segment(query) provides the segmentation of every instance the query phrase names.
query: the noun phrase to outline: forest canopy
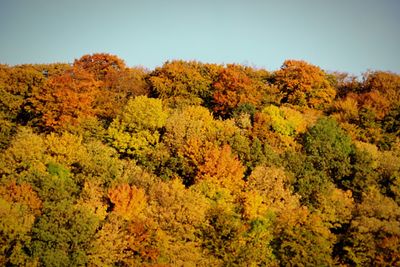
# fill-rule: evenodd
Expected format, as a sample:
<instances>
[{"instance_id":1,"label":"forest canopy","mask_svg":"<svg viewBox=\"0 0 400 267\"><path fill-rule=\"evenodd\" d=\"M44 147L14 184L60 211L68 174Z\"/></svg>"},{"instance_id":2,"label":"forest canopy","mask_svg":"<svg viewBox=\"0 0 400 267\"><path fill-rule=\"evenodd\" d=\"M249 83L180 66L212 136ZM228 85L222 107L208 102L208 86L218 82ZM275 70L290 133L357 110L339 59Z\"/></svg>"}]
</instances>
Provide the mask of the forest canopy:
<instances>
[{"instance_id":1,"label":"forest canopy","mask_svg":"<svg viewBox=\"0 0 400 267\"><path fill-rule=\"evenodd\" d=\"M128 66L115 55L99 53L83 56L70 64L58 63L14 66L0 65L0 263L4 266L400 266L400 74L384 71L368 71L360 78L341 72L329 72L307 62L299 60L286 60L280 69L273 71L236 64L223 65L179 60L169 61L153 70Z\"/></svg>"}]
</instances>

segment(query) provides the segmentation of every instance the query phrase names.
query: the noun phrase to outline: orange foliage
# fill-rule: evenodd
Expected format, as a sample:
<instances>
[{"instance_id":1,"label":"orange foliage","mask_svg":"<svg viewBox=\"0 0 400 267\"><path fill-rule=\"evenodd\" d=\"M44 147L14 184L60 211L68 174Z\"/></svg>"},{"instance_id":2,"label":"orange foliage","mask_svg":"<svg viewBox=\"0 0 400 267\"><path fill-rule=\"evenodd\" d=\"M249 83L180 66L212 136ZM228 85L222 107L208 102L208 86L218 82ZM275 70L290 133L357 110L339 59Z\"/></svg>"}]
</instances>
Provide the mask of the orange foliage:
<instances>
[{"instance_id":1,"label":"orange foliage","mask_svg":"<svg viewBox=\"0 0 400 267\"><path fill-rule=\"evenodd\" d=\"M131 220L137 218L144 209L146 205L146 201L145 192L141 189L139 189L134 186L130 186L127 184L122 184L110 190L108 194L110 201L114 204L113 211L115 213L127 220Z\"/></svg>"},{"instance_id":2,"label":"orange foliage","mask_svg":"<svg viewBox=\"0 0 400 267\"><path fill-rule=\"evenodd\" d=\"M113 119L119 114L129 99L138 96L149 94L149 86L145 79L147 74L144 69L136 68L127 68L122 71L109 73L100 89L100 91L95 100L96 111L99 116L106 119Z\"/></svg>"},{"instance_id":3,"label":"orange foliage","mask_svg":"<svg viewBox=\"0 0 400 267\"><path fill-rule=\"evenodd\" d=\"M145 69L141 68L128 68L123 61L116 56L99 52L98 54L86 55L82 57L74 62L74 68L82 69L93 75L93 78L100 83L100 93L96 95L95 101L96 111L99 116L106 119L112 119L118 114L129 98L141 95L147 95L149 92L149 87L145 79L147 73Z\"/></svg>"},{"instance_id":4,"label":"orange foliage","mask_svg":"<svg viewBox=\"0 0 400 267\"><path fill-rule=\"evenodd\" d=\"M153 229L143 221L139 221L132 223L128 226L127 247L129 249L135 253L139 253L141 259L149 260L153 261L157 259L160 254L158 248L151 244L154 238Z\"/></svg>"},{"instance_id":5,"label":"orange foliage","mask_svg":"<svg viewBox=\"0 0 400 267\"><path fill-rule=\"evenodd\" d=\"M209 180L216 184L220 185L225 188L229 189L236 192L240 191L244 184L243 177L245 169L241 163L236 157L232 155L230 145L225 145L221 148L216 147L207 151L205 155L204 163L199 166L199 171L195 179L197 182L203 180Z\"/></svg>"},{"instance_id":6,"label":"orange foliage","mask_svg":"<svg viewBox=\"0 0 400 267\"><path fill-rule=\"evenodd\" d=\"M400 90L400 75L394 73L381 71L374 71L376 72L367 73L365 77L364 88L365 86L366 91L373 91L375 90L381 92L387 96L391 100L399 101L400 93L399 88Z\"/></svg>"},{"instance_id":7,"label":"orange foliage","mask_svg":"<svg viewBox=\"0 0 400 267\"><path fill-rule=\"evenodd\" d=\"M54 128L58 128L67 124L76 124L79 117L95 116L94 101L95 97L98 92L99 83L94 80L91 74L81 69L76 68L66 72L62 75L49 79L47 85L40 90L39 89L34 91L32 96L30 99L36 112L41 115L44 126Z\"/></svg>"},{"instance_id":8,"label":"orange foliage","mask_svg":"<svg viewBox=\"0 0 400 267\"><path fill-rule=\"evenodd\" d=\"M381 119L389 112L391 108L391 104L390 99L385 96L381 92L374 90L375 91L368 92L357 96L358 102L359 107L367 108L368 109L374 111L375 115L377 116L377 118Z\"/></svg>"},{"instance_id":9,"label":"orange foliage","mask_svg":"<svg viewBox=\"0 0 400 267\"><path fill-rule=\"evenodd\" d=\"M126 67L125 63L120 59L117 56L104 53L97 53L92 55L84 55L79 59L74 61L74 67L83 69L92 74L96 80L105 81L108 76L120 71L124 70Z\"/></svg>"},{"instance_id":10,"label":"orange foliage","mask_svg":"<svg viewBox=\"0 0 400 267\"><path fill-rule=\"evenodd\" d=\"M290 60L286 60L280 70L276 71L275 76L275 80L284 96L283 101L293 104L303 106L308 106L314 108L324 108L326 105L331 103L335 97L336 93L335 89L331 85L326 75L319 67L309 64L304 61Z\"/></svg>"},{"instance_id":11,"label":"orange foliage","mask_svg":"<svg viewBox=\"0 0 400 267\"><path fill-rule=\"evenodd\" d=\"M271 123L271 119L269 115L265 113L259 112L257 112L254 117L254 121L252 130L252 134L255 138L256 137L262 141L266 142L268 138L271 134L271 131L269 127L268 127Z\"/></svg>"},{"instance_id":12,"label":"orange foliage","mask_svg":"<svg viewBox=\"0 0 400 267\"><path fill-rule=\"evenodd\" d=\"M14 202L26 205L32 210L34 214L38 215L40 214L40 210L42 206L42 202L35 192L32 189L31 185L25 183L18 185L13 181L8 184L4 186L0 186L0 197L4 199L9 202Z\"/></svg>"},{"instance_id":13,"label":"orange foliage","mask_svg":"<svg viewBox=\"0 0 400 267\"><path fill-rule=\"evenodd\" d=\"M238 65L231 64L221 71L217 81L213 84L215 91L213 95L214 110L218 115L226 116L230 114L234 108L238 107L241 104L247 104L260 105L262 98L264 89L262 83L250 78L245 67Z\"/></svg>"}]
</instances>

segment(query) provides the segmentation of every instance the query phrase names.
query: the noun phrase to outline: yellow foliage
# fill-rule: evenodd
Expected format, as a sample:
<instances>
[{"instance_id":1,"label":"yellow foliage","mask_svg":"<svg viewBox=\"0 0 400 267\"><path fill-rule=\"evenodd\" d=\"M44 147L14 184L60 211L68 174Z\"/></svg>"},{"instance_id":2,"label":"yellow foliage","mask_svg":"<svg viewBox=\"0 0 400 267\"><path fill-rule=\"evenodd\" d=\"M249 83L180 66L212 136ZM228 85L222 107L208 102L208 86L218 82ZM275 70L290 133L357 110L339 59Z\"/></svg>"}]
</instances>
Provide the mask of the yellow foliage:
<instances>
[{"instance_id":1,"label":"yellow foliage","mask_svg":"<svg viewBox=\"0 0 400 267\"><path fill-rule=\"evenodd\" d=\"M128 102L120 116L119 116L113 121L108 129L108 138L111 145L117 149L121 153L126 153L137 158L145 157L154 147L159 141L160 134L158 131L165 125L167 114L163 108L161 100L149 98L145 96L139 96L129 101Z\"/></svg>"},{"instance_id":2,"label":"yellow foliage","mask_svg":"<svg viewBox=\"0 0 400 267\"><path fill-rule=\"evenodd\" d=\"M83 159L87 157L86 152L83 146L81 137L70 134L71 133L64 132L61 136L54 133L52 133L45 138L45 143L47 148L46 152L52 156L53 160L66 166L70 166L72 163L79 162Z\"/></svg>"},{"instance_id":3,"label":"yellow foliage","mask_svg":"<svg viewBox=\"0 0 400 267\"><path fill-rule=\"evenodd\" d=\"M129 221L139 217L147 205L147 202L144 190L139 188L139 189L134 186L130 186L127 184L122 184L118 186L109 190L108 195L110 201L114 204L113 211L114 213L120 216L124 219Z\"/></svg>"},{"instance_id":4,"label":"yellow foliage","mask_svg":"<svg viewBox=\"0 0 400 267\"><path fill-rule=\"evenodd\" d=\"M274 167L270 167L258 166L253 171L249 177L246 186L246 192L255 192L263 198L263 203L270 209L279 214L285 212L297 209L300 205L298 196L293 194L288 187L289 185L289 180L285 173L283 169L278 168Z\"/></svg>"},{"instance_id":5,"label":"yellow foliage","mask_svg":"<svg viewBox=\"0 0 400 267\"><path fill-rule=\"evenodd\" d=\"M306 131L306 123L303 118L302 114L296 110L289 107L284 107L286 106L279 107L272 105L263 108L262 112L268 115L268 121L267 125L270 124L269 126L275 131L283 135L289 136L294 135L298 133Z\"/></svg>"},{"instance_id":6,"label":"yellow foliage","mask_svg":"<svg viewBox=\"0 0 400 267\"><path fill-rule=\"evenodd\" d=\"M198 193L190 189L186 189L180 180L174 179L166 183L161 182L154 184L150 191L150 208L152 212L152 216L163 230L170 231L176 233L180 233L187 238L193 239L194 237L193 227L203 222L207 205L206 200Z\"/></svg>"},{"instance_id":7,"label":"yellow foliage","mask_svg":"<svg viewBox=\"0 0 400 267\"><path fill-rule=\"evenodd\" d=\"M199 228L205 220L205 215L208 208L209 207L205 197L190 188L187 190L180 180L175 179L167 182L159 182L153 185L149 193L150 196L149 201L149 217L157 224L158 234L158 239L160 242L160 257L173 266L197 266L201 265L202 257L202 250L196 234Z\"/></svg>"},{"instance_id":8,"label":"yellow foliage","mask_svg":"<svg viewBox=\"0 0 400 267\"><path fill-rule=\"evenodd\" d=\"M205 197L209 202L212 206L216 206L221 209L226 211L229 213L234 213L236 207L237 201L241 199L239 199L240 195L234 196L230 190L212 182L208 180L202 180L192 186L190 188L199 193Z\"/></svg>"},{"instance_id":9,"label":"yellow foliage","mask_svg":"<svg viewBox=\"0 0 400 267\"><path fill-rule=\"evenodd\" d=\"M349 121L354 120L358 118L358 103L357 101L354 97L348 96L344 99L340 99L340 100L335 102L334 107L339 113L339 121Z\"/></svg>"},{"instance_id":10,"label":"yellow foliage","mask_svg":"<svg viewBox=\"0 0 400 267\"><path fill-rule=\"evenodd\" d=\"M208 180L232 191L233 192L239 192L242 188L245 182L242 180L244 173L244 168L241 163L237 158L232 155L230 147L227 145L225 145L221 148L214 148L206 152L205 157L205 162L199 166L199 171L195 179L196 183L202 180Z\"/></svg>"},{"instance_id":11,"label":"yellow foliage","mask_svg":"<svg viewBox=\"0 0 400 267\"><path fill-rule=\"evenodd\" d=\"M212 115L209 110L203 107L199 106L190 106L181 110L177 110L175 113L171 114L167 120L165 128L166 128L166 132L164 136L164 140L170 148L178 148L183 146L187 140L193 138L197 138L201 140L206 140L216 136L216 130L214 126L214 120Z\"/></svg>"},{"instance_id":12,"label":"yellow foliage","mask_svg":"<svg viewBox=\"0 0 400 267\"><path fill-rule=\"evenodd\" d=\"M28 172L34 170L42 173L46 171L46 166L47 158L45 154L45 144L43 140L40 136L33 133L31 129L27 128L20 128L17 134L9 147L0 157L0 172L3 173L15 175L15 174L20 173Z\"/></svg>"},{"instance_id":13,"label":"yellow foliage","mask_svg":"<svg viewBox=\"0 0 400 267\"><path fill-rule=\"evenodd\" d=\"M163 99L165 99L172 106L183 106L186 104L200 104L203 102L202 98L206 97L209 93L212 81L212 78L207 76L207 67L200 63L192 61L191 62L177 61L170 61L172 62L167 62L161 67L156 69L151 75L149 80L158 96Z\"/></svg>"},{"instance_id":14,"label":"yellow foliage","mask_svg":"<svg viewBox=\"0 0 400 267\"><path fill-rule=\"evenodd\" d=\"M354 143L357 149L358 149L367 153L370 155L373 161L372 164L371 162L373 168L374 168L378 167L379 163L380 152L379 151L377 146L373 144L363 142L359 141L355 141Z\"/></svg>"},{"instance_id":15,"label":"yellow foliage","mask_svg":"<svg viewBox=\"0 0 400 267\"><path fill-rule=\"evenodd\" d=\"M354 200L352 196L352 192L350 190L344 191L340 189L336 188L331 188L327 195L319 195L320 202L320 206L321 216L325 222L327 222L330 227L339 227L344 224L348 223L351 219L355 206Z\"/></svg>"},{"instance_id":16,"label":"yellow foliage","mask_svg":"<svg viewBox=\"0 0 400 267\"><path fill-rule=\"evenodd\" d=\"M101 187L99 183L95 181L86 181L83 186L81 194L77 204L91 211L91 213L98 217L100 220L104 220L107 215L107 206L103 199L104 199L104 192Z\"/></svg>"},{"instance_id":17,"label":"yellow foliage","mask_svg":"<svg viewBox=\"0 0 400 267\"><path fill-rule=\"evenodd\" d=\"M269 208L266 204L264 200L265 198L257 191L247 191L243 193L242 194L242 195L243 215L245 219L250 220L259 219L264 217L267 213Z\"/></svg>"},{"instance_id":18,"label":"yellow foliage","mask_svg":"<svg viewBox=\"0 0 400 267\"><path fill-rule=\"evenodd\" d=\"M98 230L93 238L93 241L90 245L87 250L88 260L88 266L114 266L115 262L124 260L123 259L127 256L125 250L129 243L126 240L126 232L122 230L122 222L119 220L115 220L106 223Z\"/></svg>"},{"instance_id":19,"label":"yellow foliage","mask_svg":"<svg viewBox=\"0 0 400 267\"><path fill-rule=\"evenodd\" d=\"M295 109L292 108L287 106L281 106L280 109L283 113L288 125L293 128L296 134L305 132L307 127L307 123L305 120L304 115Z\"/></svg>"}]
</instances>

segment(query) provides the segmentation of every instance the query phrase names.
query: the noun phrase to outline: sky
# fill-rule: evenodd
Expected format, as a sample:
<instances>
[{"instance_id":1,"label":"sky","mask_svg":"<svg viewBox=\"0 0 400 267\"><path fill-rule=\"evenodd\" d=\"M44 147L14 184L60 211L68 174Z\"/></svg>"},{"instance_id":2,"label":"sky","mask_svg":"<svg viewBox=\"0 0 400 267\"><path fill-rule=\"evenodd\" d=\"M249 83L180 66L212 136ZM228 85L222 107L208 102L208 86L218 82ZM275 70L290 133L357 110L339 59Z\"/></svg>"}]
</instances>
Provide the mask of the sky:
<instances>
[{"instance_id":1,"label":"sky","mask_svg":"<svg viewBox=\"0 0 400 267\"><path fill-rule=\"evenodd\" d=\"M328 71L340 71L358 75L368 70L382 70L400 73L400 0L213 0L111 0L0 0L0 63L7 64L71 62L86 54L99 53L108 53L116 55L125 61L128 66L142 66L151 70L169 60L180 59L222 64L235 63L271 70L279 69L285 59L305 60Z\"/></svg>"}]
</instances>

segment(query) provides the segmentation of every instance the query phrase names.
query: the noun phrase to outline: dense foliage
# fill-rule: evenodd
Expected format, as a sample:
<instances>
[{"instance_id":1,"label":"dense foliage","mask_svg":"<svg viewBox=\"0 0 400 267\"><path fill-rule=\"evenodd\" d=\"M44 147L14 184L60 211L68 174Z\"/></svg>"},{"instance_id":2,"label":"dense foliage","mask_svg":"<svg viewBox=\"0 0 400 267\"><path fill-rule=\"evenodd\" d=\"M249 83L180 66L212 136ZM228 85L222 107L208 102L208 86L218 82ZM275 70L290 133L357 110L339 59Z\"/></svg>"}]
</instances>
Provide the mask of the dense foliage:
<instances>
[{"instance_id":1,"label":"dense foliage","mask_svg":"<svg viewBox=\"0 0 400 267\"><path fill-rule=\"evenodd\" d=\"M304 61L289 60L284 62L281 69L273 72L234 64L222 65L180 61L170 61L152 71L129 67L118 57L106 54L86 55L70 64L0 66L0 265L5 266L332 266L400 266L400 75L381 71L367 72L361 80L344 73L329 73Z\"/></svg>"}]
</instances>

